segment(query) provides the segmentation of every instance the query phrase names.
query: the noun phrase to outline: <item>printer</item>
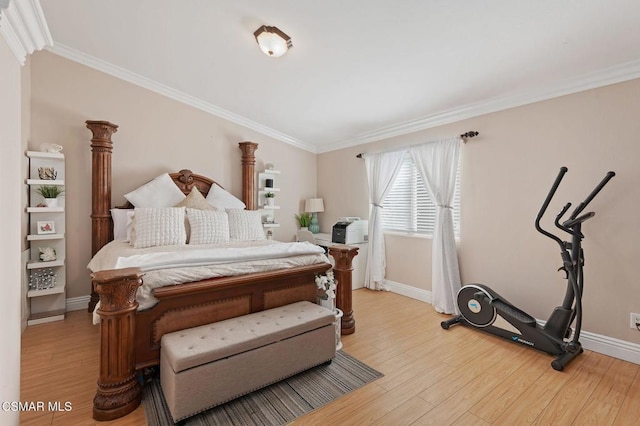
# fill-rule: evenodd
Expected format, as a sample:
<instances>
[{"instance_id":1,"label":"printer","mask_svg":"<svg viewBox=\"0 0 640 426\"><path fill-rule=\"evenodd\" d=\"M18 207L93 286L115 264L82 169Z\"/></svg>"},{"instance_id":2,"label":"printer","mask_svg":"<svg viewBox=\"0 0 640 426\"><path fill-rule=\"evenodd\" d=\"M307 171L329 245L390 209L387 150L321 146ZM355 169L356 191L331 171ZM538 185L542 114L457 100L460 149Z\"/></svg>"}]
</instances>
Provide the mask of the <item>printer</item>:
<instances>
[{"instance_id":1,"label":"printer","mask_svg":"<svg viewBox=\"0 0 640 426\"><path fill-rule=\"evenodd\" d=\"M364 242L368 240L368 220L362 220L358 217L340 217L335 225L333 225L332 232L332 243L349 244L355 244Z\"/></svg>"}]
</instances>

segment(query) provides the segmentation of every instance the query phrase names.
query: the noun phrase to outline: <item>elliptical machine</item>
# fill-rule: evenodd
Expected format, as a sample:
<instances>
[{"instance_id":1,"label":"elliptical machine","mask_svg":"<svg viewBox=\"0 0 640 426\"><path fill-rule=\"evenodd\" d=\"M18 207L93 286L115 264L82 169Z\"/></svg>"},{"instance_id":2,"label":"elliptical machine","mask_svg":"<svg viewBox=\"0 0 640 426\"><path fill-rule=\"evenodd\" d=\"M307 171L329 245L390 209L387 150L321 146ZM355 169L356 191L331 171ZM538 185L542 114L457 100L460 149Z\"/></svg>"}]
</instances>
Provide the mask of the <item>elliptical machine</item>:
<instances>
[{"instance_id":1,"label":"elliptical machine","mask_svg":"<svg viewBox=\"0 0 640 426\"><path fill-rule=\"evenodd\" d=\"M462 287L457 293L457 302L460 314L451 319L441 323L442 328L446 329L455 324L463 324L556 356L551 365L556 371L562 371L569 362L583 351L579 338L581 334L584 254L581 245L584 236L581 229L583 223L594 216L595 212L581 213L586 207L616 173L610 171L580 205L579 204L566 220L560 221L572 205L568 202L556 217L554 225L571 236L571 242L564 241L559 237L543 229L540 225L540 221L568 169L562 166L536 218L535 224L536 230L555 241L560 247L563 266L559 269L564 271L568 280L566 292L562 305L555 308L543 327L538 324L535 318L518 308L487 286L482 284L469 284ZM575 319L575 330L570 329Z\"/></svg>"}]
</instances>

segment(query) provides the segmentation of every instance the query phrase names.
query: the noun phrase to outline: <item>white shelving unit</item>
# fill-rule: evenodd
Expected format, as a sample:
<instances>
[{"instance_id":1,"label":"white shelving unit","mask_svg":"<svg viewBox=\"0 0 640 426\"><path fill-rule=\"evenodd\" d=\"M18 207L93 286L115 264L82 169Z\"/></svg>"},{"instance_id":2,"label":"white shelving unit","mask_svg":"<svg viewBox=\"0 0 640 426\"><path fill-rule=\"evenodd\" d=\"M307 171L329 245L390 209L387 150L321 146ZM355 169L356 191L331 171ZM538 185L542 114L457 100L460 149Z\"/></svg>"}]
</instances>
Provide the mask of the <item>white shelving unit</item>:
<instances>
[{"instance_id":1,"label":"white shelving unit","mask_svg":"<svg viewBox=\"0 0 640 426\"><path fill-rule=\"evenodd\" d=\"M281 172L278 170L268 169L258 174L258 201L262 215L262 223L268 238L270 238L272 234L272 228L276 228L281 225L276 221L275 212L281 208L277 204L277 199L281 189L277 185L277 179ZM266 195L267 193L271 193L275 194L274 200L272 205L269 206ZM267 186L269 179L271 182L271 186Z\"/></svg>"},{"instance_id":2,"label":"white shelving unit","mask_svg":"<svg viewBox=\"0 0 640 426\"><path fill-rule=\"evenodd\" d=\"M27 324L32 325L65 319L66 303L66 273L65 262L66 254L65 231L65 199L64 194L58 197L58 205L54 207L44 207L44 199L38 192L38 188L44 185L54 185L63 187L65 183L65 159L63 154L46 152L28 151L26 154L29 159L29 178L25 181L29 188L29 205L26 210L29 215L29 233L26 237L30 244L30 259L27 263L27 273L29 277L29 288L27 292L30 308L30 314ZM52 248L55 252L55 260L44 261L40 259L41 249ZM43 168L52 168L55 175L55 179L42 179L39 172Z\"/></svg>"}]
</instances>

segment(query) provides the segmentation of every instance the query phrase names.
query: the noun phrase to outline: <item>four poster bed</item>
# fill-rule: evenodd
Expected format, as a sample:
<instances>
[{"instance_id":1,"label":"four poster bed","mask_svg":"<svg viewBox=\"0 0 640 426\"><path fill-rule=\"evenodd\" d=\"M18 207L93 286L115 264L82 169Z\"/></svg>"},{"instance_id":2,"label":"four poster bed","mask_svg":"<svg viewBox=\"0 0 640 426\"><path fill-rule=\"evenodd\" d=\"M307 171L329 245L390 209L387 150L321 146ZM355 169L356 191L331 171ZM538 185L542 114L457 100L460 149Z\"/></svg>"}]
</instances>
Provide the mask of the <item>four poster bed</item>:
<instances>
[{"instance_id":1,"label":"four poster bed","mask_svg":"<svg viewBox=\"0 0 640 426\"><path fill-rule=\"evenodd\" d=\"M331 264L324 262L240 275L213 278L153 289L153 295L158 303L150 309L139 310L135 292L143 282L145 273L138 267L96 271L92 275L92 293L89 310L93 311L97 302L101 331L100 370L94 402L93 415L96 420L110 420L124 416L135 409L141 402L141 386L136 377L146 368L159 364L161 337L167 333L306 300L313 302L317 300L316 274L322 274L331 268ZM111 157L113 144L111 138L118 126L106 121L86 121L87 126L92 132L92 256L113 239L111 219ZM334 273L338 283L337 306L343 311L342 334L352 334L355 330L351 294L352 259L357 253L357 248L336 245L328 250L335 261ZM248 210L255 210L255 157L256 143L242 141L239 145L242 152L242 199ZM169 176L186 196L194 185L205 197L214 183L212 179L184 170Z\"/></svg>"}]
</instances>

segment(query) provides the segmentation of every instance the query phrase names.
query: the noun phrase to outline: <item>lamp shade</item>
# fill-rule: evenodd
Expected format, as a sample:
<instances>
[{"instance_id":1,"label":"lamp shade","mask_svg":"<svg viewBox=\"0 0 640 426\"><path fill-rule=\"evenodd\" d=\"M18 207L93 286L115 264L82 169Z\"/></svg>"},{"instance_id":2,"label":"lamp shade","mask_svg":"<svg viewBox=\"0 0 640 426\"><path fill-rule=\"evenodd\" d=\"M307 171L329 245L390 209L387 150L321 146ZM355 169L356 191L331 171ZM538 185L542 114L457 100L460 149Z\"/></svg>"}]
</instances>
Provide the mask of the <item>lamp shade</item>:
<instances>
[{"instance_id":1,"label":"lamp shade","mask_svg":"<svg viewBox=\"0 0 640 426\"><path fill-rule=\"evenodd\" d=\"M292 45L291 38L276 27L267 26L263 25L253 33L262 51L269 56L274 57L279 57L285 54Z\"/></svg>"},{"instance_id":2,"label":"lamp shade","mask_svg":"<svg viewBox=\"0 0 640 426\"><path fill-rule=\"evenodd\" d=\"M319 212L323 212L324 210L323 198L313 198L311 199L307 199L305 202L305 211L308 212L312 213Z\"/></svg>"}]
</instances>

